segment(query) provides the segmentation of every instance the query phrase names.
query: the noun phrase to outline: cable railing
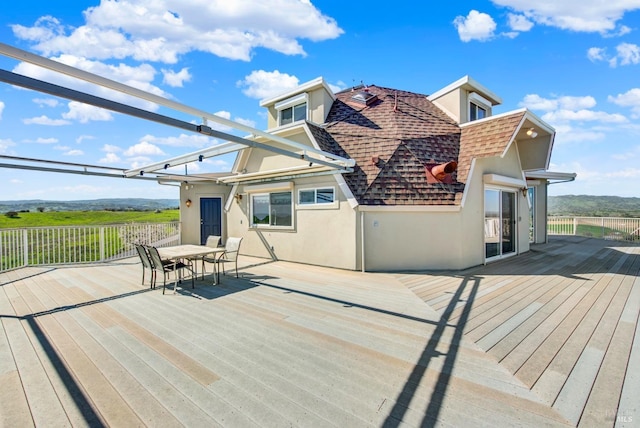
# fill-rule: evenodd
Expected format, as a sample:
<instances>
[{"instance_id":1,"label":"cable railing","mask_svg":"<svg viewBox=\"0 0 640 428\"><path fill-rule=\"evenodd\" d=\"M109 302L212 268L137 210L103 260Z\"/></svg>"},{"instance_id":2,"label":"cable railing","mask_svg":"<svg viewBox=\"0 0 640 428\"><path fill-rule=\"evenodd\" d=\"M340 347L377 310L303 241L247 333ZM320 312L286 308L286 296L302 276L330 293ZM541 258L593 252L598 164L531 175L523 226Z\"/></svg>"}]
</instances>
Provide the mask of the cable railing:
<instances>
[{"instance_id":1,"label":"cable railing","mask_svg":"<svg viewBox=\"0 0 640 428\"><path fill-rule=\"evenodd\" d=\"M640 218L597 217L552 216L549 216L547 224L547 230L549 235L572 235L590 237L609 240L626 241L635 242L640 244Z\"/></svg>"},{"instance_id":2,"label":"cable railing","mask_svg":"<svg viewBox=\"0 0 640 428\"><path fill-rule=\"evenodd\" d=\"M10 229L0 229L0 272L27 266L73 264L103 262L127 258L136 255L133 243L140 243L159 247L180 244L180 222L168 222L166 223L137 223L114 225L41 227Z\"/></svg>"}]
</instances>

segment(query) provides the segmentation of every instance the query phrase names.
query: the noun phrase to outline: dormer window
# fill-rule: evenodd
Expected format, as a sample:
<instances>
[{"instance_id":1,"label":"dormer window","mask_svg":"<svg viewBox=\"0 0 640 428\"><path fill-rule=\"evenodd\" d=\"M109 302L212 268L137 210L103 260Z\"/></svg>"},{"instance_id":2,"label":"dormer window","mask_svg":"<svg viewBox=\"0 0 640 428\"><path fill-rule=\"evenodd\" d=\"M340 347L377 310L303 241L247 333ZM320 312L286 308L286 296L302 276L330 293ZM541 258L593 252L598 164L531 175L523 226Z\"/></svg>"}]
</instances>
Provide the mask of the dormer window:
<instances>
[{"instance_id":1,"label":"dormer window","mask_svg":"<svg viewBox=\"0 0 640 428\"><path fill-rule=\"evenodd\" d=\"M278 126L282 126L301 121L307 120L307 114L308 94L303 93L275 104L275 107L278 113Z\"/></svg>"},{"instance_id":2,"label":"dormer window","mask_svg":"<svg viewBox=\"0 0 640 428\"><path fill-rule=\"evenodd\" d=\"M469 120L472 121L485 118L487 115L486 109L485 109L478 105L473 102L470 102L470 105Z\"/></svg>"},{"instance_id":3,"label":"dormer window","mask_svg":"<svg viewBox=\"0 0 640 428\"><path fill-rule=\"evenodd\" d=\"M469 108L468 117L469 121L473 121L481 119L490 116L491 108L491 102L475 92L471 92L468 96Z\"/></svg>"}]
</instances>

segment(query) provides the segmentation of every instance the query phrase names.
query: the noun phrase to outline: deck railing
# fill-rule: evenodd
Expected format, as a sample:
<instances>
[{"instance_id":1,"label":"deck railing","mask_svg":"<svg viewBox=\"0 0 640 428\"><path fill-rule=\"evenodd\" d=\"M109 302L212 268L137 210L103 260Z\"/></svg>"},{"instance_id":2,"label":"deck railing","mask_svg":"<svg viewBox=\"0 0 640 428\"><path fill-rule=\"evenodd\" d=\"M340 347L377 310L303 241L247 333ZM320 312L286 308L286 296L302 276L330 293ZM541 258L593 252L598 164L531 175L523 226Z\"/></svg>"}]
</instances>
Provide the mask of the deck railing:
<instances>
[{"instance_id":1,"label":"deck railing","mask_svg":"<svg viewBox=\"0 0 640 428\"><path fill-rule=\"evenodd\" d=\"M622 240L636 242L640 243L640 218L595 217L552 216L548 217L547 229L549 235L573 235L591 237L610 240Z\"/></svg>"},{"instance_id":2,"label":"deck railing","mask_svg":"<svg viewBox=\"0 0 640 428\"><path fill-rule=\"evenodd\" d=\"M116 260L136 255L133 242L161 247L180 243L180 222L169 222L167 223L137 223L113 225L40 227L11 229L0 229L0 272L26 266L89 263Z\"/></svg>"}]
</instances>

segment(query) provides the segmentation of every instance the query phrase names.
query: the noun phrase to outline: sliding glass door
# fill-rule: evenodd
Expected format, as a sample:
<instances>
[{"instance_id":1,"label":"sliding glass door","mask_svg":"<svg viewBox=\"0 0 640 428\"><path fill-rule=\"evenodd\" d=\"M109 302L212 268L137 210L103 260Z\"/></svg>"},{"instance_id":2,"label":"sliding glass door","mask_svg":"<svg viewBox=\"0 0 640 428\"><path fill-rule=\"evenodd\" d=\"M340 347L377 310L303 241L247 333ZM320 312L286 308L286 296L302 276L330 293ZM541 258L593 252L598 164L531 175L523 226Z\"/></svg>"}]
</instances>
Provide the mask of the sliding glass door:
<instances>
[{"instance_id":1,"label":"sliding glass door","mask_svg":"<svg viewBox=\"0 0 640 428\"><path fill-rule=\"evenodd\" d=\"M493 189L485 189L485 220L484 224L485 240L485 259L491 259L514 253L516 249L516 192Z\"/></svg>"}]
</instances>

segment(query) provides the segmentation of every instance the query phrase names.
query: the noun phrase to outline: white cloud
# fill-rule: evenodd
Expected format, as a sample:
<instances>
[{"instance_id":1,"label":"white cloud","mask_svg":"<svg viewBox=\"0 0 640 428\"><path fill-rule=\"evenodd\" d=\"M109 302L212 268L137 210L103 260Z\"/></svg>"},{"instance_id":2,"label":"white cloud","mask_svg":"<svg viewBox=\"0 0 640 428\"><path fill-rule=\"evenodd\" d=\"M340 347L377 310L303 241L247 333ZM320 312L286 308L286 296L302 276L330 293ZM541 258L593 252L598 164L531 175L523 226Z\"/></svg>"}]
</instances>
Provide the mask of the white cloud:
<instances>
[{"instance_id":1,"label":"white cloud","mask_svg":"<svg viewBox=\"0 0 640 428\"><path fill-rule=\"evenodd\" d=\"M587 56L592 62L601 61L607 61L611 67L616 67L619 65L635 65L640 63L640 46L635 44L625 43L621 43L616 46L616 54L611 56L607 55L605 48L599 48L595 47L591 48L587 51Z\"/></svg>"},{"instance_id":2,"label":"white cloud","mask_svg":"<svg viewBox=\"0 0 640 428\"><path fill-rule=\"evenodd\" d=\"M105 144L101 149L103 151L109 153L114 153L122 151L122 149L118 146L113 145L109 144Z\"/></svg>"},{"instance_id":3,"label":"white cloud","mask_svg":"<svg viewBox=\"0 0 640 428\"><path fill-rule=\"evenodd\" d=\"M59 142L60 141L56 138L45 138L39 137L34 141L35 143L44 144L54 144Z\"/></svg>"},{"instance_id":4,"label":"white cloud","mask_svg":"<svg viewBox=\"0 0 640 428\"><path fill-rule=\"evenodd\" d=\"M472 40L486 41L494 37L494 33L496 29L496 24L492 17L488 14L479 12L476 10L471 10L467 16L457 16L453 22L458 32L460 39L464 42L468 42Z\"/></svg>"},{"instance_id":5,"label":"white cloud","mask_svg":"<svg viewBox=\"0 0 640 428\"><path fill-rule=\"evenodd\" d=\"M620 60L620 65L636 64L640 63L640 46L634 44L626 43L620 43L616 48L617 56Z\"/></svg>"},{"instance_id":6,"label":"white cloud","mask_svg":"<svg viewBox=\"0 0 640 428\"><path fill-rule=\"evenodd\" d=\"M593 47L587 50L587 57L590 61L594 62L599 61L604 61L606 58L606 50L603 48Z\"/></svg>"},{"instance_id":7,"label":"white cloud","mask_svg":"<svg viewBox=\"0 0 640 428\"><path fill-rule=\"evenodd\" d=\"M49 107L55 107L59 105L59 101L57 99L51 98L36 98L32 100L35 103L39 106L42 107L44 106Z\"/></svg>"},{"instance_id":8,"label":"white cloud","mask_svg":"<svg viewBox=\"0 0 640 428\"><path fill-rule=\"evenodd\" d=\"M591 96L582 96L578 97L574 96L562 96L554 98L544 98L536 94L529 94L524 97L523 101L518 104L522 107L525 107L534 110L551 111L559 109L569 110L586 109L592 108L596 106L596 100Z\"/></svg>"},{"instance_id":9,"label":"white cloud","mask_svg":"<svg viewBox=\"0 0 640 428\"><path fill-rule=\"evenodd\" d=\"M180 134L179 136L159 137L148 134L142 137L139 144L146 144L158 147L155 145L162 145L174 147L191 147L200 148L205 147L211 144L211 138L204 135L194 134ZM152 154L151 152L146 154Z\"/></svg>"},{"instance_id":10,"label":"white cloud","mask_svg":"<svg viewBox=\"0 0 640 428\"><path fill-rule=\"evenodd\" d=\"M625 13L640 9L640 3L636 0L603 1L599 0L538 0L534 2L527 0L491 0L497 5L506 7L516 12L524 15L530 20L538 24L555 27L565 30L580 32L597 32L603 34L614 32L621 34L628 32L628 27L624 26L616 27Z\"/></svg>"},{"instance_id":11,"label":"white cloud","mask_svg":"<svg viewBox=\"0 0 640 428\"><path fill-rule=\"evenodd\" d=\"M606 138L606 134L603 132L582 127L574 127L565 123L564 125L558 125L555 127L556 131L556 136L553 143L561 145L562 144L575 142L582 143L592 141L602 141Z\"/></svg>"},{"instance_id":12,"label":"white cloud","mask_svg":"<svg viewBox=\"0 0 640 428\"><path fill-rule=\"evenodd\" d=\"M120 157L116 154L112 152L108 152L103 158L99 159L98 163L107 164L112 164L121 162L121 161Z\"/></svg>"},{"instance_id":13,"label":"white cloud","mask_svg":"<svg viewBox=\"0 0 640 428\"><path fill-rule=\"evenodd\" d=\"M16 145L11 139L1 139L0 137L0 153L4 154L9 153L9 147L12 147Z\"/></svg>"},{"instance_id":14,"label":"white cloud","mask_svg":"<svg viewBox=\"0 0 640 428\"><path fill-rule=\"evenodd\" d=\"M585 109L575 111L569 110L562 109L547 113L542 116L543 120L553 123L573 121L582 122L593 122L612 123L619 124L628 122L628 119L624 116L620 114L612 114L600 111L585 110Z\"/></svg>"},{"instance_id":15,"label":"white cloud","mask_svg":"<svg viewBox=\"0 0 640 428\"><path fill-rule=\"evenodd\" d=\"M270 72L262 70L255 70L241 81L237 81L237 86L243 88L242 92L249 97L258 99L262 99L271 97L295 88L299 85L299 79L295 76L280 72L277 70Z\"/></svg>"},{"instance_id":16,"label":"white cloud","mask_svg":"<svg viewBox=\"0 0 640 428\"><path fill-rule=\"evenodd\" d=\"M628 151L623 153L612 154L611 157L612 159L620 161L627 161L640 156L640 146L635 146L635 147Z\"/></svg>"},{"instance_id":17,"label":"white cloud","mask_svg":"<svg viewBox=\"0 0 640 428\"><path fill-rule=\"evenodd\" d=\"M247 126L254 128L256 127L256 123L254 120L239 118L235 118L234 121L244 125Z\"/></svg>"},{"instance_id":18,"label":"white cloud","mask_svg":"<svg viewBox=\"0 0 640 428\"><path fill-rule=\"evenodd\" d=\"M608 101L613 103L619 106L632 108L631 109L636 117L640 117L640 88L633 88L623 94L619 94L616 96L609 96Z\"/></svg>"},{"instance_id":19,"label":"white cloud","mask_svg":"<svg viewBox=\"0 0 640 428\"><path fill-rule=\"evenodd\" d=\"M128 148L123 154L128 157L131 157L163 155L165 154L159 147L146 141L142 141L135 145Z\"/></svg>"},{"instance_id":20,"label":"white cloud","mask_svg":"<svg viewBox=\"0 0 640 428\"><path fill-rule=\"evenodd\" d=\"M75 141L77 144L81 144L84 140L91 140L95 139L95 137L90 135L82 135L78 137L77 137Z\"/></svg>"},{"instance_id":21,"label":"white cloud","mask_svg":"<svg viewBox=\"0 0 640 428\"><path fill-rule=\"evenodd\" d=\"M2 114L5 107L5 106L4 102L0 101L0 121L2 118Z\"/></svg>"},{"instance_id":22,"label":"white cloud","mask_svg":"<svg viewBox=\"0 0 640 428\"><path fill-rule=\"evenodd\" d=\"M85 153L81 150L73 149L65 153L64 154L64 155L69 156L80 156L84 154Z\"/></svg>"},{"instance_id":23,"label":"white cloud","mask_svg":"<svg viewBox=\"0 0 640 428\"><path fill-rule=\"evenodd\" d=\"M176 71L166 69L162 69L163 76L163 83L164 83L172 87L183 87L184 82L188 82L192 79L192 75L189 72L189 68L183 68L178 72L174 72Z\"/></svg>"},{"instance_id":24,"label":"white cloud","mask_svg":"<svg viewBox=\"0 0 640 428\"><path fill-rule=\"evenodd\" d=\"M62 114L63 119L75 120L81 123L87 123L90 121L109 121L113 120L113 116L111 112L107 110L90 105L85 104L74 101L68 102L69 111Z\"/></svg>"},{"instance_id":25,"label":"white cloud","mask_svg":"<svg viewBox=\"0 0 640 428\"><path fill-rule=\"evenodd\" d=\"M73 122L67 120L59 119L52 119L46 116L42 115L42 116L32 118L24 119L22 120L24 124L28 125L37 124L35 125L56 126L60 126L69 125Z\"/></svg>"},{"instance_id":26,"label":"white cloud","mask_svg":"<svg viewBox=\"0 0 640 428\"><path fill-rule=\"evenodd\" d=\"M187 2L183 0L131 0L118 2L105 1L84 11L85 25L75 28L68 28L55 18L42 16L31 28L18 25L12 26L15 36L34 43L34 49L48 56L64 52L88 58L103 60L110 58L123 59L128 57L141 61L157 61L167 63L175 63L180 55L193 51L203 51L225 58L248 61L256 48L266 48L288 55L306 55L298 39L318 41L336 38L343 33L333 18L324 15L308 0L280 0L277 5L260 0L191 0Z\"/></svg>"},{"instance_id":27,"label":"white cloud","mask_svg":"<svg viewBox=\"0 0 640 428\"><path fill-rule=\"evenodd\" d=\"M70 150L70 147L68 146L61 146L59 145L54 147L55 150L64 151Z\"/></svg>"},{"instance_id":28,"label":"white cloud","mask_svg":"<svg viewBox=\"0 0 640 428\"><path fill-rule=\"evenodd\" d=\"M525 15L516 14L508 13L508 24L511 29L518 32L529 32L534 25L532 21L528 19Z\"/></svg>"},{"instance_id":29,"label":"white cloud","mask_svg":"<svg viewBox=\"0 0 640 428\"><path fill-rule=\"evenodd\" d=\"M155 68L147 64L142 64L138 66L130 66L125 64L111 65L66 54L52 59L56 61L133 87L164 97L169 97L166 93L152 83L156 74ZM22 62L13 69L13 72L97 96L129 105L152 111L159 109L156 104L126 95L119 92L101 87L30 64Z\"/></svg>"}]
</instances>

